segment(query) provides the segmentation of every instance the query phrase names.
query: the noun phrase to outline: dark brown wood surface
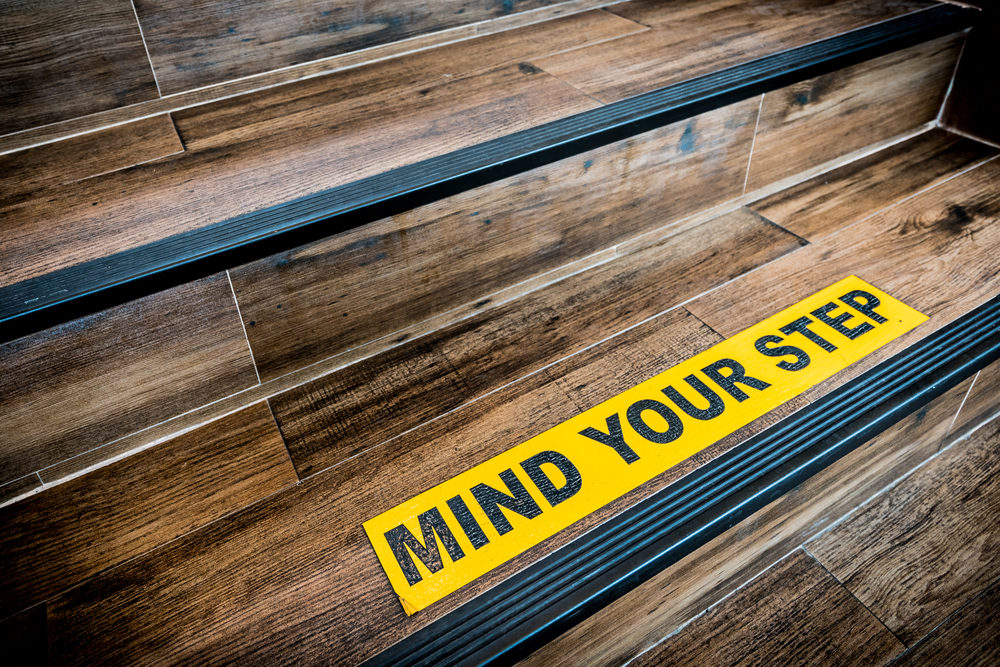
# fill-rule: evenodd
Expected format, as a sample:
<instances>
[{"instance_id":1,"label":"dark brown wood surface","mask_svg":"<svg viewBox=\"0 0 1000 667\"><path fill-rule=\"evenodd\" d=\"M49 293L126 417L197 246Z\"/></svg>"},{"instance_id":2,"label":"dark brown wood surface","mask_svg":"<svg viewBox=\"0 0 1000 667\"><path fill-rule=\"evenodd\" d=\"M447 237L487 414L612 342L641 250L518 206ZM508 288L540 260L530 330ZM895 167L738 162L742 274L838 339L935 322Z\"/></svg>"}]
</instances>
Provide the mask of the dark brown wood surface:
<instances>
[{"instance_id":1,"label":"dark brown wood surface","mask_svg":"<svg viewBox=\"0 0 1000 667\"><path fill-rule=\"evenodd\" d=\"M932 6L932 2L909 0L873 3L862 0L770 0L766 2L742 2L738 0L683 0L668 2L649 0L611 6L608 10L652 27L650 31L612 42L534 61L537 65L604 102L616 101L753 59L838 34L889 18Z\"/></svg>"},{"instance_id":2,"label":"dark brown wood surface","mask_svg":"<svg viewBox=\"0 0 1000 667\"><path fill-rule=\"evenodd\" d=\"M81 180L159 159L184 150L170 116L165 114L70 139L0 156L0 207L38 197L43 197L52 186L68 185Z\"/></svg>"},{"instance_id":3,"label":"dark brown wood surface","mask_svg":"<svg viewBox=\"0 0 1000 667\"><path fill-rule=\"evenodd\" d=\"M559 4L558 0L515 0L508 2L481 0L328 0L305 4L296 0L269 0L264 11L234 0L204 0L195 4L173 0L136 0L135 5L147 42L151 58L164 93L171 93L374 46L431 32L487 20L514 13Z\"/></svg>"},{"instance_id":4,"label":"dark brown wood surface","mask_svg":"<svg viewBox=\"0 0 1000 667\"><path fill-rule=\"evenodd\" d=\"M884 665L904 648L902 644L835 579L805 552L798 550L770 569L679 632L638 657L632 664L639 666L652 665L767 665L780 664L841 665Z\"/></svg>"},{"instance_id":5,"label":"dark brown wood surface","mask_svg":"<svg viewBox=\"0 0 1000 667\"><path fill-rule=\"evenodd\" d=\"M131 3L127 0L82 0L71 2L57 0L0 2L0 135L120 106L157 98L158 91Z\"/></svg>"},{"instance_id":6,"label":"dark brown wood surface","mask_svg":"<svg viewBox=\"0 0 1000 667\"><path fill-rule=\"evenodd\" d=\"M597 106L598 102L535 68L518 65L520 56L546 52L536 28L498 35L485 69L476 63L481 54L476 43L464 42L407 58L371 65L178 112L172 115L187 151L174 157L92 178L60 191L57 196L0 207L6 225L0 251L6 265L0 283L4 285L206 225L559 118ZM581 32L562 27L550 48L560 49L609 37L635 25L609 14L602 20L585 17ZM490 58L510 63L487 71Z\"/></svg>"},{"instance_id":7,"label":"dark brown wood surface","mask_svg":"<svg viewBox=\"0 0 1000 667\"><path fill-rule=\"evenodd\" d=\"M279 433L266 404L260 402L230 416L72 480L0 510L0 566L6 574L0 582L0 617L17 612L67 589L98 572L149 550L298 481Z\"/></svg>"},{"instance_id":8,"label":"dark brown wood surface","mask_svg":"<svg viewBox=\"0 0 1000 667\"><path fill-rule=\"evenodd\" d=\"M918 127L936 119L965 38L960 32L786 87L764 95L747 182L747 190L751 191L847 153Z\"/></svg>"},{"instance_id":9,"label":"dark brown wood surface","mask_svg":"<svg viewBox=\"0 0 1000 667\"><path fill-rule=\"evenodd\" d=\"M758 104L751 100L717 110L601 149L458 195L345 234L234 269L233 282L261 376L266 380L399 329L625 239L740 195Z\"/></svg>"},{"instance_id":10,"label":"dark brown wood surface","mask_svg":"<svg viewBox=\"0 0 1000 667\"><path fill-rule=\"evenodd\" d=\"M904 653L894 664L899 667L923 667L929 665L956 667L993 667L1000 663L1000 581L998 581L952 615L932 632Z\"/></svg>"},{"instance_id":11,"label":"dark brown wood surface","mask_svg":"<svg viewBox=\"0 0 1000 667\"><path fill-rule=\"evenodd\" d=\"M845 380L888 357L998 294L996 258L1000 252L1000 195L995 186L1000 173L1000 164L993 160L850 227L827 236L797 252L775 261L688 304L689 310L725 336L730 336L844 277L854 274L924 313L932 319L837 375Z\"/></svg>"},{"instance_id":12,"label":"dark brown wood surface","mask_svg":"<svg viewBox=\"0 0 1000 667\"><path fill-rule=\"evenodd\" d=\"M139 429L256 384L257 378L226 274L212 276L4 344L0 348L0 410L4 424L4 436L0 450L0 480L15 479Z\"/></svg>"},{"instance_id":13,"label":"dark brown wood surface","mask_svg":"<svg viewBox=\"0 0 1000 667\"><path fill-rule=\"evenodd\" d=\"M983 8L983 15L971 31L947 101L942 113L942 123L947 127L951 127L1000 145L1000 128L995 120L1000 114L1000 90L995 84L995 65L1000 59L1000 7L992 0L976 0L973 4Z\"/></svg>"},{"instance_id":14,"label":"dark brown wood surface","mask_svg":"<svg viewBox=\"0 0 1000 667\"><path fill-rule=\"evenodd\" d=\"M940 130L934 129L791 187L750 205L752 209L802 237L813 240L843 228L929 186L941 181L997 153L996 148Z\"/></svg>"},{"instance_id":15,"label":"dark brown wood surface","mask_svg":"<svg viewBox=\"0 0 1000 667\"><path fill-rule=\"evenodd\" d=\"M134 659L216 661L223 658L274 661L358 660L382 649L494 584L688 470L682 465L601 510L423 612L408 618L390 587L362 529L362 522L419 492L517 444L574 414L578 409L553 379L594 362L626 368L627 358L616 351L631 347L643 362L642 372L652 375L714 344L720 338L684 311L674 311L575 357L449 414L176 541L162 549L105 572L51 602L50 633L53 660L66 664ZM613 376L594 374L607 379L606 392L620 391Z\"/></svg>"},{"instance_id":16,"label":"dark brown wood surface","mask_svg":"<svg viewBox=\"0 0 1000 667\"><path fill-rule=\"evenodd\" d=\"M1000 468L1000 422L994 422L975 433L967 442L960 442L840 524L807 545L811 553L907 645L921 638L1000 576Z\"/></svg>"},{"instance_id":17,"label":"dark brown wood surface","mask_svg":"<svg viewBox=\"0 0 1000 667\"><path fill-rule=\"evenodd\" d=\"M270 401L300 475L312 474L432 418L610 336L799 247L799 240L741 208L678 234L648 248L572 276L506 304L485 311L411 343L406 344L276 396Z\"/></svg>"},{"instance_id":18,"label":"dark brown wood surface","mask_svg":"<svg viewBox=\"0 0 1000 667\"><path fill-rule=\"evenodd\" d=\"M564 633L523 661L526 666L622 665L715 604L802 543L817 534L910 470L935 454L972 381L970 378L773 502Z\"/></svg>"}]
</instances>

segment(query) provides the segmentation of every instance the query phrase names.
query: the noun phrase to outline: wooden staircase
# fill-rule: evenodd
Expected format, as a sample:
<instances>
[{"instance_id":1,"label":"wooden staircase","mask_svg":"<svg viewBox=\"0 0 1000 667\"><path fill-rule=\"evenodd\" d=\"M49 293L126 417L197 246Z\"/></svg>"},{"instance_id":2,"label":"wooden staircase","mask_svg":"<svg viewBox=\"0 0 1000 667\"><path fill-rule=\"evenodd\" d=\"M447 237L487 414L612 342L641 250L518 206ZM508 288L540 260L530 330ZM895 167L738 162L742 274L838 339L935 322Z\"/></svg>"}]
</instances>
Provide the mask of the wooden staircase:
<instances>
[{"instance_id":1,"label":"wooden staircase","mask_svg":"<svg viewBox=\"0 0 1000 667\"><path fill-rule=\"evenodd\" d=\"M0 636L24 664L245 661L339 663L555 662L620 664L645 651L799 545L829 542L820 532L877 491L980 426L999 409L1000 130L982 120L995 101L982 96L993 14L957 4L914 0L615 2L448 3L365 14L359 3L335 3L323 20L344 30L314 31L319 9L275 2L272 15L228 17L222 0L186 13L180 2L86 15L86 3L44 25L68 35L107 25L107 53L134 60L114 71L99 70L89 52L72 55L87 76L57 71L39 16L6 7L17 57L0 55L0 81L43 91L28 75L54 77L66 103L38 95L0 93L7 116L0 142L0 413L6 424L0 450ZM929 316L929 321L425 609L406 614L361 526L371 518L656 375L852 274ZM675 524L657 524L686 488L705 494ZM736 485L733 461L774 460ZM998 566L987 558L973 580L989 583ZM988 427L975 433L986 450L997 436ZM814 572L798 555L781 567ZM887 639L883 658L906 651Z\"/></svg>"}]
</instances>

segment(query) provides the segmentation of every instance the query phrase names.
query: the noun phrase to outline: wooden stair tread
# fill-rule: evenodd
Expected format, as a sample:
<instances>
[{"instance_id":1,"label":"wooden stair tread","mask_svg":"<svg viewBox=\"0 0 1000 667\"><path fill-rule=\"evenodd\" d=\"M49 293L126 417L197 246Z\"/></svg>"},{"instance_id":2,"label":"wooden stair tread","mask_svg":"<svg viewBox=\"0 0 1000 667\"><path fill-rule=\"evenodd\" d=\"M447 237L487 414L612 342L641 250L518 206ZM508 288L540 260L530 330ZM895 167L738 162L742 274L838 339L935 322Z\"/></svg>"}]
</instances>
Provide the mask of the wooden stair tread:
<instances>
[{"instance_id":1,"label":"wooden stair tread","mask_svg":"<svg viewBox=\"0 0 1000 667\"><path fill-rule=\"evenodd\" d=\"M407 618L388 586L360 526L369 517L581 410L565 388L587 385L582 395L596 403L634 382L630 369L652 374L713 344L751 318L762 318L785 303L765 290L806 265L818 275L806 291L856 270L860 256L874 269L867 279L930 314L929 331L967 311L993 290L1000 237L991 230L998 215L995 187L998 166L991 160L885 210L753 270L695 300L421 426L225 518L219 519L172 543L97 576L48 603L53 654L62 662L123 659L132 656L215 659L238 654L259 659L316 659L333 654L350 661L369 656L514 573L541 556L738 443L761 426L745 430L614 503L422 613ZM936 270L932 277L947 278L939 285L907 274L897 280L876 268L890 263ZM822 384L807 400L837 387L856 372L854 368ZM723 312L721 302L744 304L751 313L735 319L731 306ZM884 358L916 337L912 335L872 357ZM94 639L83 647L72 638L81 632ZM718 330L713 331L687 311L688 306ZM956 205L967 211L969 220L957 220ZM766 295L760 299L745 291L752 288ZM908 242L898 241L901 228Z\"/></svg>"}]
</instances>

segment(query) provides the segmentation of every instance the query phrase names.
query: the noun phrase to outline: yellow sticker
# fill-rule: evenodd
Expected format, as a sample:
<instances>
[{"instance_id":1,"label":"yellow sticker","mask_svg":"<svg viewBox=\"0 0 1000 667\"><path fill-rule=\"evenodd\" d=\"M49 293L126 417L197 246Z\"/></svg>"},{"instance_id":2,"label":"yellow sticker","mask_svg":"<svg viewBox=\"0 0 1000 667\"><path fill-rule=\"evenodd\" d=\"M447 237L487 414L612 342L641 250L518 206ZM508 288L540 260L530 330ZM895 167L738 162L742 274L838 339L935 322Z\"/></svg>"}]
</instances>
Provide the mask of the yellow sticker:
<instances>
[{"instance_id":1,"label":"yellow sticker","mask_svg":"<svg viewBox=\"0 0 1000 667\"><path fill-rule=\"evenodd\" d=\"M436 486L364 523L369 539L407 615L423 609L824 380L927 320L926 316L852 275L693 357Z\"/></svg>"}]
</instances>

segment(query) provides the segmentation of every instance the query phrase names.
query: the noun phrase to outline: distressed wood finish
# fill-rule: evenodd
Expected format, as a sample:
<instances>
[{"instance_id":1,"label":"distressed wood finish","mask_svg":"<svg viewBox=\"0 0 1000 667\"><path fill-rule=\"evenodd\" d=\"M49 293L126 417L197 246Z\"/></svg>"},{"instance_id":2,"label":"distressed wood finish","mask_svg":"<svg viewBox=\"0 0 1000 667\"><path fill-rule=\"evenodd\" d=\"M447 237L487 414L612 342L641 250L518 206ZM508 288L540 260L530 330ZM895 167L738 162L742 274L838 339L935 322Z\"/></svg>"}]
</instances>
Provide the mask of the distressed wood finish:
<instances>
[{"instance_id":1,"label":"distressed wood finish","mask_svg":"<svg viewBox=\"0 0 1000 667\"><path fill-rule=\"evenodd\" d=\"M256 384L257 379L226 274L219 274L31 335L0 346L0 411L6 433L0 451L0 478L10 480L53 464L131 432Z\"/></svg>"},{"instance_id":2,"label":"distressed wood finish","mask_svg":"<svg viewBox=\"0 0 1000 667\"><path fill-rule=\"evenodd\" d=\"M936 119L965 37L959 33L901 50L873 60L764 94L747 183L748 192L849 152L902 133Z\"/></svg>"},{"instance_id":3,"label":"distressed wood finish","mask_svg":"<svg viewBox=\"0 0 1000 667\"><path fill-rule=\"evenodd\" d=\"M485 0L363 0L327 0L306 4L295 0L269 0L266 13L232 0L204 0L194 3L171 0L136 0L136 8L163 93L172 93L375 46L428 33L558 4L558 0L517 0L502 3Z\"/></svg>"},{"instance_id":4,"label":"distressed wood finish","mask_svg":"<svg viewBox=\"0 0 1000 667\"><path fill-rule=\"evenodd\" d=\"M1000 194L995 186L1000 174L1000 164L993 160L871 217L774 262L688 304L689 310L727 337L852 273L926 314L932 319L837 375L843 382L889 357L996 295L1000 289L997 279L997 259L1000 249ZM825 391L822 385L809 396Z\"/></svg>"},{"instance_id":5,"label":"distressed wood finish","mask_svg":"<svg viewBox=\"0 0 1000 667\"><path fill-rule=\"evenodd\" d=\"M823 530L894 481L935 454L972 381L970 378L773 502L561 635L522 662L530 666L622 665L721 600L797 546Z\"/></svg>"},{"instance_id":6,"label":"distressed wood finish","mask_svg":"<svg viewBox=\"0 0 1000 667\"><path fill-rule=\"evenodd\" d=\"M940 130L934 129L816 177L752 204L751 209L802 237L813 240L843 228L996 154L998 150L987 145Z\"/></svg>"},{"instance_id":7,"label":"distressed wood finish","mask_svg":"<svg viewBox=\"0 0 1000 667\"><path fill-rule=\"evenodd\" d=\"M919 0L898 0L875 3L859 0L770 0L766 2L743 2L739 0L684 0L668 2L650 0L613 6L608 10L652 27L651 31L574 52L540 59L534 63L604 102L616 101L774 53L833 36L887 19L929 7L935 3Z\"/></svg>"},{"instance_id":8,"label":"distressed wood finish","mask_svg":"<svg viewBox=\"0 0 1000 667\"><path fill-rule=\"evenodd\" d=\"M173 117L187 151L173 158L93 178L59 192L60 196L0 207L6 230L0 242L0 255L7 267L0 284L9 284L263 208L592 108L599 103L533 67L508 64L484 72L476 63L481 54L475 43L465 42L395 61L371 65L174 113ZM489 59L511 63L511 58L545 48L535 28L498 35ZM565 41L546 48L566 48L621 31L623 19L609 16L606 21L588 21L582 34L565 27L557 34ZM497 49L505 43L511 49L504 54Z\"/></svg>"},{"instance_id":9,"label":"distressed wood finish","mask_svg":"<svg viewBox=\"0 0 1000 667\"><path fill-rule=\"evenodd\" d=\"M23 130L40 125L156 98L157 89L130 0L81 0L77 2L62 0L0 2L0 134Z\"/></svg>"},{"instance_id":10,"label":"distressed wood finish","mask_svg":"<svg viewBox=\"0 0 1000 667\"><path fill-rule=\"evenodd\" d=\"M432 418L623 330L799 247L799 240L741 209L680 233L653 246L567 278L514 301L483 312L437 332L276 396L270 400L300 475L317 472Z\"/></svg>"},{"instance_id":11,"label":"distressed wood finish","mask_svg":"<svg viewBox=\"0 0 1000 667\"><path fill-rule=\"evenodd\" d=\"M652 375L714 344L720 339L685 311L674 311L598 347L423 426L162 548L100 575L60 597L50 605L51 656L61 664L130 660L140 655L149 660L339 661L354 662L373 654L481 592L681 474L678 468L601 510L418 615L407 617L387 582L360 524L370 517L564 420L578 410L552 379L596 360L617 360L620 370L629 359L616 350L630 348L645 361L640 372Z\"/></svg>"},{"instance_id":12,"label":"distressed wood finish","mask_svg":"<svg viewBox=\"0 0 1000 667\"><path fill-rule=\"evenodd\" d=\"M50 193L53 186L68 185L81 180L159 159L184 150L169 115L161 115L59 142L0 156L0 207Z\"/></svg>"},{"instance_id":13,"label":"distressed wood finish","mask_svg":"<svg viewBox=\"0 0 1000 667\"><path fill-rule=\"evenodd\" d=\"M900 667L921 667L927 665L948 665L954 667L990 667L1000 664L1000 606L1000 581L995 583L951 616L931 633L907 651L894 665Z\"/></svg>"},{"instance_id":14,"label":"distressed wood finish","mask_svg":"<svg viewBox=\"0 0 1000 667\"><path fill-rule=\"evenodd\" d=\"M1000 422L994 422L973 434L968 442L960 442L840 524L806 545L816 558L903 641L910 644L922 637L1000 576L1000 533L995 529L1000 521Z\"/></svg>"},{"instance_id":15,"label":"distressed wood finish","mask_svg":"<svg viewBox=\"0 0 1000 667\"><path fill-rule=\"evenodd\" d=\"M237 268L231 274L262 378L269 379L396 330L604 248L637 233L663 226L682 216L740 195L758 104L750 101L717 110L601 149L458 195L339 236Z\"/></svg>"},{"instance_id":16,"label":"distressed wood finish","mask_svg":"<svg viewBox=\"0 0 1000 667\"><path fill-rule=\"evenodd\" d=\"M805 552L798 550L770 568L726 600L630 663L638 666L659 665L759 665L795 663L817 665L882 665L902 651L904 646L835 579Z\"/></svg>"},{"instance_id":17,"label":"distressed wood finish","mask_svg":"<svg viewBox=\"0 0 1000 667\"><path fill-rule=\"evenodd\" d=\"M267 405L261 402L230 416L72 480L0 510L0 566L6 574L0 585L0 617L47 599L98 572L149 550L298 481Z\"/></svg>"}]
</instances>

